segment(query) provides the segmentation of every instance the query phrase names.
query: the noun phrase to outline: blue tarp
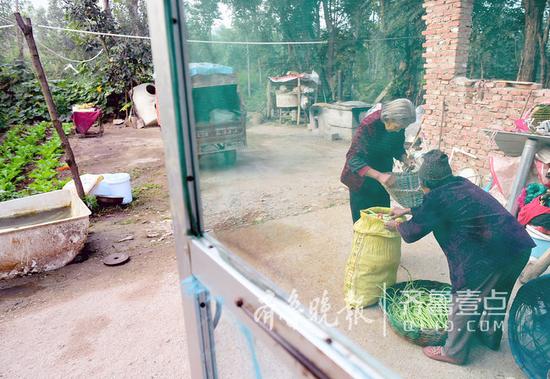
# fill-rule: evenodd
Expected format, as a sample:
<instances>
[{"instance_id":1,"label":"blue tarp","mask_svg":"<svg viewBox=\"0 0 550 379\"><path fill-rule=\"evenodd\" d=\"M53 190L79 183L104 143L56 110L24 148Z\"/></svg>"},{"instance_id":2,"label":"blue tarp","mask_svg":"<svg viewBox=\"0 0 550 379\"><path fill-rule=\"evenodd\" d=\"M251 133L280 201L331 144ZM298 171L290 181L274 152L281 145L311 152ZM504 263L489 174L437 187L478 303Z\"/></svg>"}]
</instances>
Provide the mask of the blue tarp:
<instances>
[{"instance_id":1,"label":"blue tarp","mask_svg":"<svg viewBox=\"0 0 550 379\"><path fill-rule=\"evenodd\" d=\"M215 74L230 75L234 73L234 71L232 67L217 64L203 62L203 63L189 63L190 73L191 76L202 75L211 75Z\"/></svg>"}]
</instances>

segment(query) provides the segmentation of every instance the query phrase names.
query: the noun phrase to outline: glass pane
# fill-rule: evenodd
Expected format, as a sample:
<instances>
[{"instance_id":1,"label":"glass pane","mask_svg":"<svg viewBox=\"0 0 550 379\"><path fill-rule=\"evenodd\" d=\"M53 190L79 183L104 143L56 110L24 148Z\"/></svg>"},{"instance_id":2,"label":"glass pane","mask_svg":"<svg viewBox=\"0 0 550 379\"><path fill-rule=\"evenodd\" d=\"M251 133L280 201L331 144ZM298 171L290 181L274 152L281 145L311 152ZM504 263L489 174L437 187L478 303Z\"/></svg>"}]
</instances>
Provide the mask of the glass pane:
<instances>
[{"instance_id":1,"label":"glass pane","mask_svg":"<svg viewBox=\"0 0 550 379\"><path fill-rule=\"evenodd\" d=\"M219 323L215 330L214 336L216 349L216 357L218 365L218 374L220 378L240 378L245 379L268 378L288 378L295 377L295 372L290 369L290 365L288 359L281 350L272 346L268 346L261 340L257 336L253 335L249 328L245 325L231 312L224 308Z\"/></svg>"},{"instance_id":2,"label":"glass pane","mask_svg":"<svg viewBox=\"0 0 550 379\"><path fill-rule=\"evenodd\" d=\"M314 2L263 1L187 2L187 13L194 105L205 230L289 293L289 300L303 305L318 322L335 327L402 376L426 377L426 373L442 378L495 375L521 376L506 342L497 353L488 349L475 338L475 328L464 335L464 346L452 354L450 344L444 348L459 363L469 355L468 367L441 365L425 356L417 343L443 344L447 328L454 339L460 333L446 326L450 303L446 289L480 291L475 312L487 309L488 292L492 289L505 291L504 306L522 266L531 245L525 231L501 204L513 204L522 189L511 186L516 173L497 168L511 162L494 153L497 137L483 128L515 131L514 120L534 102L542 102L538 84L503 81L517 79L546 83L547 72L536 69L540 63L527 48L523 27L528 22L548 22L548 10L536 8L537 21L518 2L475 1L425 2L419 1L322 1ZM416 289L424 292L422 314L413 315L403 304L410 285L399 296L399 308L384 313L377 303L384 287L415 280ZM419 172L424 154L437 147L446 155L433 156L445 163L429 174ZM416 208L415 215L397 220L407 224L396 231L389 217L390 208ZM431 329L419 335L391 325L410 316L414 327ZM522 123L532 128L546 120L544 107L535 117ZM492 277L493 284L482 288L481 277ZM479 330L480 317L468 315ZM521 57L529 54L531 61L522 63ZM500 263L512 255L509 266ZM511 279L504 284L499 274ZM456 310L450 320L458 322ZM500 177L506 184L495 186ZM542 174L534 181L545 182Z\"/></svg>"}]
</instances>

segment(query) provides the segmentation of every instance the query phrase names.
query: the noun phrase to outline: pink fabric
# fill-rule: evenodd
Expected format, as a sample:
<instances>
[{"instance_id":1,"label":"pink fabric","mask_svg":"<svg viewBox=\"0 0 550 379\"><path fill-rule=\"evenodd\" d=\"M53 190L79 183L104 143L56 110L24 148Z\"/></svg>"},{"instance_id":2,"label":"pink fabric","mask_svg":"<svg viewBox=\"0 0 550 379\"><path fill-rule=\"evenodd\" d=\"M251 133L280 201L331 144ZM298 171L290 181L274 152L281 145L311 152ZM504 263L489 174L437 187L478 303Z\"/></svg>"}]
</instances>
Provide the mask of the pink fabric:
<instances>
[{"instance_id":1,"label":"pink fabric","mask_svg":"<svg viewBox=\"0 0 550 379\"><path fill-rule=\"evenodd\" d=\"M518 215L518 221L523 225L527 225L534 218L541 215L546 214L550 214L550 208L545 206L540 203L541 195L532 201L521 209Z\"/></svg>"},{"instance_id":2,"label":"pink fabric","mask_svg":"<svg viewBox=\"0 0 550 379\"><path fill-rule=\"evenodd\" d=\"M371 168L368 166L363 167L360 171L359 169L358 173L361 176L365 176L367 173Z\"/></svg>"},{"instance_id":3,"label":"pink fabric","mask_svg":"<svg viewBox=\"0 0 550 379\"><path fill-rule=\"evenodd\" d=\"M102 111L98 108L95 108L95 111L89 112L81 112L77 111L73 112L72 117L71 117L75 125L77 132L81 134L85 134L98 119L101 115Z\"/></svg>"}]
</instances>

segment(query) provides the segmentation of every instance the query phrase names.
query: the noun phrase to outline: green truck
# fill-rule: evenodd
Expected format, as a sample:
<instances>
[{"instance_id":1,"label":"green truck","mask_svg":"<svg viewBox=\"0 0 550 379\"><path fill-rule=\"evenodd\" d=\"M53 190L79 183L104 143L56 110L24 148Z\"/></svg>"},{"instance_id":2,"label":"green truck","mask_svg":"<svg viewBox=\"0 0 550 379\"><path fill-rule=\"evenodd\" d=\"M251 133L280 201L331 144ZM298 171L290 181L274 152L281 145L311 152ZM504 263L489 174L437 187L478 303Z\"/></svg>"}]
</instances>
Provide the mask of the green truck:
<instances>
[{"instance_id":1,"label":"green truck","mask_svg":"<svg viewBox=\"0 0 550 379\"><path fill-rule=\"evenodd\" d=\"M221 154L227 166L236 163L238 149L246 146L246 113L239 94L236 77L231 67L207 63L191 63L190 67L192 86L192 94L196 127L196 136L199 156L204 156L210 154Z\"/></svg>"}]
</instances>

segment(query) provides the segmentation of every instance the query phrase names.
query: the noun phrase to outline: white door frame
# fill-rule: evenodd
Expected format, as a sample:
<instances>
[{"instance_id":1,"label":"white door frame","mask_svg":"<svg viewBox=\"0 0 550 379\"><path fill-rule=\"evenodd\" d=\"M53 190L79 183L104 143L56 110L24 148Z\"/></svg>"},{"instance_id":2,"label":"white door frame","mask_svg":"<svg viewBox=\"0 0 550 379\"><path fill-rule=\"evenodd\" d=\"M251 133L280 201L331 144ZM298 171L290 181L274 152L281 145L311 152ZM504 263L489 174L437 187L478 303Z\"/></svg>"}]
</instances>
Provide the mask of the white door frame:
<instances>
[{"instance_id":1,"label":"white door frame","mask_svg":"<svg viewBox=\"0 0 550 379\"><path fill-rule=\"evenodd\" d=\"M290 369L295 371L295 377L339 378L396 378L398 377L334 329L324 327L311 320L305 311L298 310L287 302L287 296L275 286L206 233L203 229L195 138L191 88L188 66L183 0L148 0L148 16L163 137L179 273L182 293L190 365L193 378L218 378L213 333L222 305L217 303L215 317L211 313L211 294L223 299L223 309L230 312L251 331L254 337L283 352ZM259 309L268 306L272 319L254 317Z\"/></svg>"}]
</instances>

